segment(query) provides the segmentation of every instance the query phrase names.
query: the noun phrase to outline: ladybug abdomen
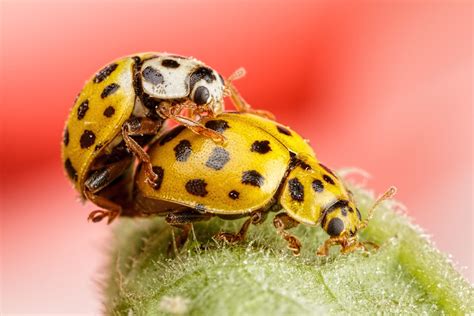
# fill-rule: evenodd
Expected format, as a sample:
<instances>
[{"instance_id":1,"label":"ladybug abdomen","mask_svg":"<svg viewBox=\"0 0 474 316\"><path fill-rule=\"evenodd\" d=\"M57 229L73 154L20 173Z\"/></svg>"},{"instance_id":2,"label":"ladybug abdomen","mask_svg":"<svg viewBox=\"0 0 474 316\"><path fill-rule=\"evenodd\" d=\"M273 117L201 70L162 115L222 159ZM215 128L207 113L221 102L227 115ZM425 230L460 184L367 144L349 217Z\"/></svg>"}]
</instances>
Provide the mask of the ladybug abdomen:
<instances>
[{"instance_id":1,"label":"ladybug abdomen","mask_svg":"<svg viewBox=\"0 0 474 316\"><path fill-rule=\"evenodd\" d=\"M137 177L137 185L141 195L149 199L163 200L199 209L218 214L244 214L263 207L271 202L284 176L290 160L290 153L280 142L267 132L236 119L239 114L224 114L216 118L204 121L205 126L221 133L226 137L228 143L224 146L218 145L208 138L200 136L181 126L176 127L164 135L150 148L149 152L155 172L160 176L153 187L146 183L144 173L140 172Z\"/></svg>"}]
</instances>

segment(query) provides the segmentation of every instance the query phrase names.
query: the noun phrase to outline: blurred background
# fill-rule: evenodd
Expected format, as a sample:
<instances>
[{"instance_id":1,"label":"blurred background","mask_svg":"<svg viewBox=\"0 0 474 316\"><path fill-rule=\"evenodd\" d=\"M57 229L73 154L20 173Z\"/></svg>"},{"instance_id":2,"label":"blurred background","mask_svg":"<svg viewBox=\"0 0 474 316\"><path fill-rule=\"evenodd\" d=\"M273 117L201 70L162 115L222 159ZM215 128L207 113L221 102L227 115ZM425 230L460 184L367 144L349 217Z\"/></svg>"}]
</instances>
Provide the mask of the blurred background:
<instances>
[{"instance_id":1,"label":"blurred background","mask_svg":"<svg viewBox=\"0 0 474 316\"><path fill-rule=\"evenodd\" d=\"M407 212L431 237L441 250L452 255L464 275L473 281L473 218L472 99L473 85L472 18L473 6L471 1L260 1L83 1L1 1L1 147L1 276L3 313L96 313L100 311L100 297L95 283L99 277L110 228L103 224L88 224L85 219L94 206L81 204L63 173L59 150L64 122L75 97L86 79L114 58L140 51L163 51L195 56L226 76L242 65L249 75L235 83L243 95L255 107L272 111L282 123L289 125L310 140L320 160L333 168L358 167L373 175L366 184L379 193L394 184L400 189L397 198L407 206Z\"/></svg>"}]
</instances>

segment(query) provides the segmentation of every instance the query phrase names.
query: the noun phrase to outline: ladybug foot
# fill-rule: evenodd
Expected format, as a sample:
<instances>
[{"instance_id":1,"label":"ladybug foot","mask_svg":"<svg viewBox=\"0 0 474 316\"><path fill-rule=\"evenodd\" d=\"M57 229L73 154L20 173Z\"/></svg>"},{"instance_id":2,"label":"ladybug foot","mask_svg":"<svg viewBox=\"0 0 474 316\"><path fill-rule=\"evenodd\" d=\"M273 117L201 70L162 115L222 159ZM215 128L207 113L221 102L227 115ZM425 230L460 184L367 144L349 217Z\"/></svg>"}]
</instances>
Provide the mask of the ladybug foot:
<instances>
[{"instance_id":1,"label":"ladybug foot","mask_svg":"<svg viewBox=\"0 0 474 316\"><path fill-rule=\"evenodd\" d=\"M328 254L328 249L327 249L323 246L321 246L317 251L317 256L327 256Z\"/></svg>"},{"instance_id":2,"label":"ladybug foot","mask_svg":"<svg viewBox=\"0 0 474 316\"><path fill-rule=\"evenodd\" d=\"M229 244L235 244L240 242L243 241L244 237L239 234L235 234L223 232L217 233L214 237L216 240L225 242Z\"/></svg>"},{"instance_id":3,"label":"ladybug foot","mask_svg":"<svg viewBox=\"0 0 474 316\"><path fill-rule=\"evenodd\" d=\"M293 236L288 236L290 237L286 239L288 243L288 244L287 248L292 251L294 256L299 256L301 251L301 243L297 238Z\"/></svg>"},{"instance_id":4,"label":"ladybug foot","mask_svg":"<svg viewBox=\"0 0 474 316\"><path fill-rule=\"evenodd\" d=\"M226 145L227 141L227 139L223 136L219 134L215 134L211 136L210 136L212 140L216 143L220 145Z\"/></svg>"},{"instance_id":5,"label":"ladybug foot","mask_svg":"<svg viewBox=\"0 0 474 316\"><path fill-rule=\"evenodd\" d=\"M119 214L119 212L117 211L97 210L92 212L91 212L88 217L88 221L91 221L95 223L102 221L103 219L108 217L107 224L110 224Z\"/></svg>"},{"instance_id":6,"label":"ladybug foot","mask_svg":"<svg viewBox=\"0 0 474 316\"><path fill-rule=\"evenodd\" d=\"M162 170L158 169L154 169L157 167L153 167L150 162L150 166L145 169L146 180L145 178L145 180L147 184L153 188L156 188L160 186L158 184L160 180L161 181L163 173L162 175ZM160 172L160 175L159 175L154 171Z\"/></svg>"},{"instance_id":7,"label":"ladybug foot","mask_svg":"<svg viewBox=\"0 0 474 316\"><path fill-rule=\"evenodd\" d=\"M192 130L198 134L202 135L211 139L217 144L222 145L226 145L227 141L227 139L221 134L210 129L206 128L202 129Z\"/></svg>"},{"instance_id":8,"label":"ladybug foot","mask_svg":"<svg viewBox=\"0 0 474 316\"><path fill-rule=\"evenodd\" d=\"M204 127L200 125L195 125L197 126L187 126L195 133L211 139L216 143L221 145L225 145L227 143L227 139L221 134L211 129Z\"/></svg>"}]
</instances>

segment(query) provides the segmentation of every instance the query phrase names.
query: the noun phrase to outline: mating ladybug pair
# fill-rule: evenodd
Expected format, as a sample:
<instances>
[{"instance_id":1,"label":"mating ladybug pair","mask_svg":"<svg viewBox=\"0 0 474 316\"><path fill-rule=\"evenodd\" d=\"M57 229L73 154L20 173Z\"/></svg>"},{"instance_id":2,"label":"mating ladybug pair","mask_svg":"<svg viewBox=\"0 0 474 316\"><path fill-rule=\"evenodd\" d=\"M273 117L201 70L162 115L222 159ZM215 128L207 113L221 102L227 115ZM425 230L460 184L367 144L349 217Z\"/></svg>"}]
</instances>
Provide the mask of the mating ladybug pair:
<instances>
[{"instance_id":1,"label":"mating ladybug pair","mask_svg":"<svg viewBox=\"0 0 474 316\"><path fill-rule=\"evenodd\" d=\"M238 234L220 233L215 238L233 243L243 240L250 224L262 223L270 211L283 210L272 220L277 232L284 238L295 255L299 255L301 245L298 239L286 230L300 224L319 225L331 236L318 250L318 254L327 255L330 245L339 244L343 253L366 247L357 238L357 232L365 226L379 202L392 196L396 191L392 187L372 207L366 220L362 219L350 193L339 178L329 169L318 162L312 149L298 134L272 120L273 116L269 112L251 109L231 83L243 74L243 69L226 79L197 59L160 53L146 53L119 59L105 67L87 82L77 99L68 119L63 138L62 155L65 170L80 194L103 209L91 213L89 218L95 222L107 217L109 222L119 215L130 216L156 214L165 216L168 223L183 230L176 240L179 245L184 243L193 222L207 220L214 216L231 219L248 217ZM230 96L238 112L224 113L224 96ZM164 124L168 118L181 124L165 132ZM134 155L138 158L140 164L134 173Z\"/></svg>"}]
</instances>

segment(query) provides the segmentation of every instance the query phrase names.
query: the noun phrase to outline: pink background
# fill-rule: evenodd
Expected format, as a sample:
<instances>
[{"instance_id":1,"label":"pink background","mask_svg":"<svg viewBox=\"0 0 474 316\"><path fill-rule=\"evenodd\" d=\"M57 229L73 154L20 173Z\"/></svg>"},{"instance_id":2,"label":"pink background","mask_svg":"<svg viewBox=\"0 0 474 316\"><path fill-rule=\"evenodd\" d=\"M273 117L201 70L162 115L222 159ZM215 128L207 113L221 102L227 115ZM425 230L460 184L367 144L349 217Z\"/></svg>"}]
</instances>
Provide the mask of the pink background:
<instances>
[{"instance_id":1,"label":"pink background","mask_svg":"<svg viewBox=\"0 0 474 316\"><path fill-rule=\"evenodd\" d=\"M335 168L357 166L373 175L367 184L380 192L395 184L399 189L398 197L408 208L408 214L432 236L439 248L453 255L454 260L467 267L462 272L473 281L472 98L473 57L472 52L472 3L460 1L405 1L393 2L363 1L241 1L105 1L10 1L1 2L1 159L1 279L3 312L84 313L99 312L100 305L94 281L103 259L101 255L110 226L88 224L85 220L92 204L80 205L61 168L59 146L64 122L75 96L87 78L112 59L139 51L165 51L198 57L226 76L241 65L246 67L248 76L235 83L248 101L256 107L273 111L281 122L291 126L311 141L321 161Z\"/></svg>"}]
</instances>

